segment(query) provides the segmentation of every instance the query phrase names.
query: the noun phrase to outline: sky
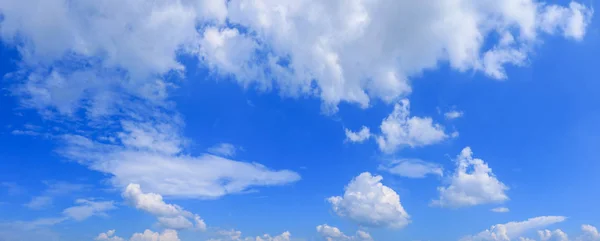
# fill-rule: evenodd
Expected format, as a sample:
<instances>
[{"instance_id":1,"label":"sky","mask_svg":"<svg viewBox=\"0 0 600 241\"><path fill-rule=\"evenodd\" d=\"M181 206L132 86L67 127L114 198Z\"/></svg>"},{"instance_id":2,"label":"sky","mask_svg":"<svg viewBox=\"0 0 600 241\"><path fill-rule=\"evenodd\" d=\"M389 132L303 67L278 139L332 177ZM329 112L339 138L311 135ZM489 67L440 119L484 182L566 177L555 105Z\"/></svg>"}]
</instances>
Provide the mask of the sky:
<instances>
[{"instance_id":1,"label":"sky","mask_svg":"<svg viewBox=\"0 0 600 241\"><path fill-rule=\"evenodd\" d=\"M108 241L447 241L600 241L600 194L598 190L600 163L600 88L595 60L600 53L600 27L595 15L596 1L480 0L411 1L407 0L125 0L78 1L60 0L0 0L0 241Z\"/></svg>"}]
</instances>

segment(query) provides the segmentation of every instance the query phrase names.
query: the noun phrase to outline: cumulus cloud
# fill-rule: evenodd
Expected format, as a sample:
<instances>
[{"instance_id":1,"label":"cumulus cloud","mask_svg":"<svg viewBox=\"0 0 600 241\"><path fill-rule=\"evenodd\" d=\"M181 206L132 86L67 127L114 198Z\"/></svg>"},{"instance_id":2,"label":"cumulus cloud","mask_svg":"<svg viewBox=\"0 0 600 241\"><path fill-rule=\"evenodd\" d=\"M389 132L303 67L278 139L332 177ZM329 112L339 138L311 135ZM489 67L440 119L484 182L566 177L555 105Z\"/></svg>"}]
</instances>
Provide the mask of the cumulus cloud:
<instances>
[{"instance_id":1,"label":"cumulus cloud","mask_svg":"<svg viewBox=\"0 0 600 241\"><path fill-rule=\"evenodd\" d=\"M73 219L79 221L86 219L92 216L104 216L108 215L105 212L116 208L113 201L96 201L84 199L77 199L75 202L78 206L69 207L62 211L64 215Z\"/></svg>"},{"instance_id":2,"label":"cumulus cloud","mask_svg":"<svg viewBox=\"0 0 600 241\"><path fill-rule=\"evenodd\" d=\"M503 224L498 224L494 225L488 229L477 234L472 236L463 237L460 241L509 241L517 238L529 230L533 230L545 227L546 226L564 221L567 217L559 216L542 216L538 217L531 218L527 220L519 222L511 222Z\"/></svg>"},{"instance_id":3,"label":"cumulus cloud","mask_svg":"<svg viewBox=\"0 0 600 241\"><path fill-rule=\"evenodd\" d=\"M218 237L209 239L208 241L291 241L291 232L286 231L279 235L274 236L268 235L270 234L265 234L261 236L251 237L247 237L243 238L241 231L235 230L219 230L217 233Z\"/></svg>"},{"instance_id":4,"label":"cumulus cloud","mask_svg":"<svg viewBox=\"0 0 600 241\"><path fill-rule=\"evenodd\" d=\"M22 1L2 0L0 11L3 16L0 34L3 41L18 47L24 63L32 68L45 67L31 75L50 76L52 83L41 83L37 80L26 78L23 94L38 102L52 105L62 113L70 113L83 100L89 100L99 109L116 101L107 94L114 84L135 95L147 97L146 87L160 91L168 82L154 78L172 72L182 72L186 68L177 59L178 55L194 56L219 75L232 75L244 87L252 84L268 89L276 87L285 95L305 94L321 97L325 110L336 111L338 102L345 101L367 107L373 98L392 102L411 92L410 78L446 62L456 71L479 71L493 78L506 78L505 65L524 65L533 48L544 35L561 35L571 39L582 40L594 11L574 1L564 6L534 0L486 1L459 1L445 0L437 4L409 1L354 1L349 4L342 0L286 2L271 0L166 1L112 0L101 3L93 1L66 4L66 0L34 0ZM85 76L77 81L69 80L62 74L69 68L50 68L65 62L77 63L83 61L90 62L92 71L75 71ZM96 70L124 70L128 75L125 81L100 81L108 72ZM42 15L29 6L39 6L45 10ZM59 92L60 86L68 87Z\"/></svg>"},{"instance_id":5,"label":"cumulus cloud","mask_svg":"<svg viewBox=\"0 0 600 241\"><path fill-rule=\"evenodd\" d=\"M494 208L489 211L500 213L505 213L510 211L509 208L505 207L496 207L498 208Z\"/></svg>"},{"instance_id":6,"label":"cumulus cloud","mask_svg":"<svg viewBox=\"0 0 600 241\"><path fill-rule=\"evenodd\" d=\"M443 176L443 169L440 165L416 159L400 159L392 161L388 164L384 165L380 165L378 169L388 172L395 175L411 178L423 178L429 175L434 175Z\"/></svg>"},{"instance_id":7,"label":"cumulus cloud","mask_svg":"<svg viewBox=\"0 0 600 241\"><path fill-rule=\"evenodd\" d=\"M362 126L360 130L358 132L354 132L348 129L345 129L346 139L346 141L354 142L359 143L363 142L371 137L370 129L368 127L364 126Z\"/></svg>"},{"instance_id":8,"label":"cumulus cloud","mask_svg":"<svg viewBox=\"0 0 600 241\"><path fill-rule=\"evenodd\" d=\"M579 241L595 241L600 240L600 234L597 229L597 228L591 225L585 224L581 226L581 229L583 233L581 237L579 237Z\"/></svg>"},{"instance_id":9,"label":"cumulus cloud","mask_svg":"<svg viewBox=\"0 0 600 241\"><path fill-rule=\"evenodd\" d=\"M559 229L552 231L545 229L547 230L542 230L538 231L538 234L540 238L540 241L569 241L568 235L566 233Z\"/></svg>"},{"instance_id":10,"label":"cumulus cloud","mask_svg":"<svg viewBox=\"0 0 600 241\"><path fill-rule=\"evenodd\" d=\"M225 157L231 157L235 156L237 148L233 145L228 143L220 143L216 145L207 149L208 152L213 154Z\"/></svg>"},{"instance_id":11,"label":"cumulus cloud","mask_svg":"<svg viewBox=\"0 0 600 241\"><path fill-rule=\"evenodd\" d=\"M380 227L401 228L410 223L410 217L401 205L399 195L390 188L381 183L382 176L373 176L370 172L365 172L356 177L346 186L343 196L335 196L328 198L334 212L338 215L349 219L361 225L367 226Z\"/></svg>"},{"instance_id":12,"label":"cumulus cloud","mask_svg":"<svg viewBox=\"0 0 600 241\"><path fill-rule=\"evenodd\" d=\"M347 236L336 227L333 227L326 224L316 226L317 231L321 236L324 239L328 241L351 241L355 240L360 241L372 241L373 239L370 234L364 231L360 230L357 231L356 235L352 236Z\"/></svg>"},{"instance_id":13,"label":"cumulus cloud","mask_svg":"<svg viewBox=\"0 0 600 241\"><path fill-rule=\"evenodd\" d=\"M391 153L404 146L415 147L430 145L441 141L449 137L448 136L441 125L433 123L433 120L429 117L422 117L410 116L410 103L408 99L403 99L396 104L392 113L382 121L380 127L382 135L377 137L377 142L381 150L388 153Z\"/></svg>"},{"instance_id":14,"label":"cumulus cloud","mask_svg":"<svg viewBox=\"0 0 600 241\"><path fill-rule=\"evenodd\" d=\"M164 230L162 233L154 232L148 229L141 233L134 233L128 241L180 241L177 231L169 229ZM97 241L126 241L122 238L115 235L116 230L110 230L104 233L100 233L95 239Z\"/></svg>"},{"instance_id":15,"label":"cumulus cloud","mask_svg":"<svg viewBox=\"0 0 600 241\"><path fill-rule=\"evenodd\" d=\"M129 184L123 192L122 195L128 202L136 208L147 212L157 217L160 224L165 227L171 229L184 229L193 228L201 230L206 230L206 223L197 215L185 210L178 205L168 204L163 201L163 197L161 195L154 193L144 193L138 184Z\"/></svg>"},{"instance_id":16,"label":"cumulus cloud","mask_svg":"<svg viewBox=\"0 0 600 241\"><path fill-rule=\"evenodd\" d=\"M438 200L431 201L433 205L444 207L452 207L454 208L491 203L500 203L509 199L505 192L508 190L508 187L497 179L492 170L483 160L477 158L473 158L473 154L470 148L466 147L461 152L455 160L457 167L454 174L448 178L449 185L440 187L438 189L440 196Z\"/></svg>"}]
</instances>

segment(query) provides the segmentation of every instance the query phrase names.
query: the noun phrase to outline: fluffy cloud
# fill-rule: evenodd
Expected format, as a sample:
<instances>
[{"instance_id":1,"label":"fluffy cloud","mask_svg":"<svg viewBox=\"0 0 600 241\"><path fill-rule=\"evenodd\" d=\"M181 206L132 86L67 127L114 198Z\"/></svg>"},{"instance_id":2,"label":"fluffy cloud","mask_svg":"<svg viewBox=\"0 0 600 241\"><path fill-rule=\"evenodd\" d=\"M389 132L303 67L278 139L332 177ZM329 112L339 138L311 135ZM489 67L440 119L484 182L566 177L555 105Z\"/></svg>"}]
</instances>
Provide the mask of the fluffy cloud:
<instances>
[{"instance_id":1,"label":"fluffy cloud","mask_svg":"<svg viewBox=\"0 0 600 241\"><path fill-rule=\"evenodd\" d=\"M335 213L340 216L345 217L361 225L379 227L401 228L407 225L410 221L410 217L401 205L399 195L390 188L381 183L382 177L370 175L372 173L365 172L356 177L346 186L343 196L335 196L328 198Z\"/></svg>"},{"instance_id":2,"label":"fluffy cloud","mask_svg":"<svg viewBox=\"0 0 600 241\"><path fill-rule=\"evenodd\" d=\"M395 160L386 165L380 165L378 169L381 170L386 171L392 174L410 178L423 178L430 174L435 175L443 176L443 169L439 164L431 163L416 159L401 159L399 160Z\"/></svg>"},{"instance_id":3,"label":"fluffy cloud","mask_svg":"<svg viewBox=\"0 0 600 241\"><path fill-rule=\"evenodd\" d=\"M116 101L109 94L115 85L137 96L149 97L147 89L160 90L169 83L154 77L185 70L184 65L177 60L178 55L195 56L217 73L232 76L244 86L254 84L266 89L276 87L285 95L307 94L321 97L325 110L336 111L338 102L345 101L367 107L372 99L392 101L411 92L409 79L444 62L457 71L479 71L494 78L506 78L504 67L508 65L524 65L533 48L544 35L551 34L578 40L583 38L593 13L589 8L575 2L562 6L534 0L484 1L461 1L445 0L435 4L423 2L382 0L378 1L355 0L350 3L341 0L280 2L275 0L195 1L186 0L166 1L117 0L69 3L65 0L32 0L24 1L2 0L0 10L3 16L0 35L4 42L18 46L26 66L43 69L29 74L25 79L21 93L38 104L52 105L61 112L70 113L83 100L88 100L99 109ZM77 63L87 61L92 69L72 72L83 76L72 78L62 63ZM124 70L128 74L124 81L110 81L105 70ZM42 15L29 6L39 6L45 10ZM51 83L40 83L36 76L50 79Z\"/></svg>"},{"instance_id":4,"label":"fluffy cloud","mask_svg":"<svg viewBox=\"0 0 600 241\"><path fill-rule=\"evenodd\" d=\"M408 99L403 99L396 104L392 113L387 118L383 120L380 127L382 135L377 137L377 142L381 150L388 153L395 152L398 148L406 146L416 147L437 143L449 137L444 131L442 126L438 124L434 124L431 118L427 117L423 118L422 117L410 116L410 103Z\"/></svg>"},{"instance_id":5,"label":"fluffy cloud","mask_svg":"<svg viewBox=\"0 0 600 241\"><path fill-rule=\"evenodd\" d=\"M371 241L373 240L369 233L366 232L361 230L358 230L355 236L347 236L336 227L333 227L326 224L322 224L324 225L319 225L316 227L317 231L325 240L330 241Z\"/></svg>"},{"instance_id":6,"label":"fluffy cloud","mask_svg":"<svg viewBox=\"0 0 600 241\"><path fill-rule=\"evenodd\" d=\"M180 229L195 228L201 230L206 230L206 225L199 215L191 213L176 205L165 203L161 195L154 193L144 193L138 184L129 184L121 195L136 208L147 212L157 217L158 220L161 225L167 228L174 229Z\"/></svg>"},{"instance_id":7,"label":"fluffy cloud","mask_svg":"<svg viewBox=\"0 0 600 241\"><path fill-rule=\"evenodd\" d=\"M63 212L64 215L78 221L86 219L92 216L106 216L105 212L116 208L113 201L97 201L82 199L78 199L74 202L79 205L67 208Z\"/></svg>"},{"instance_id":8,"label":"fluffy cloud","mask_svg":"<svg viewBox=\"0 0 600 241\"><path fill-rule=\"evenodd\" d=\"M596 227L589 225L585 224L581 226L581 229L583 233L582 236L578 239L581 241L595 241L600 240L600 234L597 229Z\"/></svg>"},{"instance_id":9,"label":"fluffy cloud","mask_svg":"<svg viewBox=\"0 0 600 241\"><path fill-rule=\"evenodd\" d=\"M354 132L348 129L345 129L346 139L346 141L355 142L359 143L363 142L371 137L370 129L364 126L362 126L360 130L358 132Z\"/></svg>"},{"instance_id":10,"label":"fluffy cloud","mask_svg":"<svg viewBox=\"0 0 600 241\"><path fill-rule=\"evenodd\" d=\"M494 225L490 228L475 235L462 238L461 241L509 241L515 239L530 230L533 230L564 221L567 217L559 216L541 216L539 217L531 218L525 221L517 222L511 222L504 224L498 224Z\"/></svg>"},{"instance_id":11,"label":"fluffy cloud","mask_svg":"<svg viewBox=\"0 0 600 241\"><path fill-rule=\"evenodd\" d=\"M503 202L509 199L505 192L509 188L498 180L486 163L482 160L477 158L473 158L473 154L470 148L466 147L460 153L455 161L457 166L455 173L449 179L449 185L437 188L440 194L440 198L432 202L433 205L445 207L460 207L477 205L489 203L498 203Z\"/></svg>"},{"instance_id":12,"label":"fluffy cloud","mask_svg":"<svg viewBox=\"0 0 600 241\"><path fill-rule=\"evenodd\" d=\"M210 153L221 156L226 157L231 157L235 156L237 148L233 145L228 143L221 143L209 148L207 151Z\"/></svg>"},{"instance_id":13,"label":"fluffy cloud","mask_svg":"<svg viewBox=\"0 0 600 241\"><path fill-rule=\"evenodd\" d=\"M510 211L509 208L505 207L496 207L498 208L494 208L489 211L500 213L505 213Z\"/></svg>"},{"instance_id":14,"label":"fluffy cloud","mask_svg":"<svg viewBox=\"0 0 600 241\"><path fill-rule=\"evenodd\" d=\"M177 231L168 229L165 230L161 233L151 231L147 229L142 233L134 233L128 241L180 241ZM126 241L122 238L115 235L115 230L110 230L104 233L100 233L95 239L97 241Z\"/></svg>"},{"instance_id":15,"label":"fluffy cloud","mask_svg":"<svg viewBox=\"0 0 600 241\"><path fill-rule=\"evenodd\" d=\"M552 231L545 229L547 230L542 230L538 231L538 234L540 238L540 241L569 241L568 235L561 230L559 229Z\"/></svg>"},{"instance_id":16,"label":"fluffy cloud","mask_svg":"<svg viewBox=\"0 0 600 241\"><path fill-rule=\"evenodd\" d=\"M115 235L116 230L110 230L104 233L100 233L95 239L97 241L124 241L124 239Z\"/></svg>"}]
</instances>

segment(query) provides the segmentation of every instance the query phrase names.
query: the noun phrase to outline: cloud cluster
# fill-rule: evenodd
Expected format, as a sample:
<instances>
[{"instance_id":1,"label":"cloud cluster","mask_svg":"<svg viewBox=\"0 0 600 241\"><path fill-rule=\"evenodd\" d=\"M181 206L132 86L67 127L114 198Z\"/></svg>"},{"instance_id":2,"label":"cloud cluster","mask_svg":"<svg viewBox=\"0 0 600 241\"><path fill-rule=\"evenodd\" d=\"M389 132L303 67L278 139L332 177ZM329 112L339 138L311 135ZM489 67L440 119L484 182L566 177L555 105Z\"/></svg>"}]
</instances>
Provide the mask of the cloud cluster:
<instances>
[{"instance_id":1,"label":"cloud cluster","mask_svg":"<svg viewBox=\"0 0 600 241\"><path fill-rule=\"evenodd\" d=\"M360 131L356 132L346 129L346 140L353 142L363 142L371 137L375 138L380 150L386 153L393 153L403 147L419 147L434 144L442 141L450 137L445 132L443 126L436 123L429 117L424 117L410 116L410 101L407 99L403 99L394 105L394 109L382 122L380 126L381 135L373 135L368 128L363 126Z\"/></svg>"},{"instance_id":2,"label":"cloud cluster","mask_svg":"<svg viewBox=\"0 0 600 241\"><path fill-rule=\"evenodd\" d=\"M362 230L358 230L354 236L347 236L336 227L333 227L326 224L316 226L317 231L321 236L321 237L327 241L372 241L373 239L370 234Z\"/></svg>"},{"instance_id":3,"label":"cloud cluster","mask_svg":"<svg viewBox=\"0 0 600 241\"><path fill-rule=\"evenodd\" d=\"M167 1L113 0L101 2L72 2L65 0L33 0L23 1L1 0L0 9L2 16L0 36L5 43L17 46L27 68L18 91L29 105L36 108L51 107L60 113L72 113L81 105L93 106L91 113L102 113L118 102L114 97L116 89L132 95L153 100L164 99L170 82L160 77L172 73L182 73L187 68L176 58L182 55L194 57L219 75L232 76L243 86L254 85L264 89L277 87L282 94L294 96L303 94L321 97L325 111L336 111L338 102L345 101L368 107L372 99L393 101L411 92L410 78L443 63L460 72L475 70L497 79L506 78L505 65L526 65L528 56L544 35L557 35L576 40L583 39L593 11L577 2L564 6L533 0L486 1L445 0L435 4L425 2L382 0L377 1L307 0L282 3L274 0L196 1L185 0ZM39 6L45 10L42 14L28 6Z\"/></svg>"},{"instance_id":4,"label":"cloud cluster","mask_svg":"<svg viewBox=\"0 0 600 241\"><path fill-rule=\"evenodd\" d=\"M334 212L338 215L349 219L361 225L368 226L379 227L402 228L410 223L410 217L401 204L399 195L390 188L381 183L382 176L373 176L371 173L365 172L356 177L346 186L343 196L335 196L328 198Z\"/></svg>"},{"instance_id":5,"label":"cloud cluster","mask_svg":"<svg viewBox=\"0 0 600 241\"><path fill-rule=\"evenodd\" d=\"M160 224L166 228L173 229L185 229L194 228L202 231L206 230L206 223L197 215L185 210L179 206L165 203L161 195L154 193L144 193L138 184L129 184L122 193L123 198L136 208L147 212L157 217Z\"/></svg>"},{"instance_id":6,"label":"cloud cluster","mask_svg":"<svg viewBox=\"0 0 600 241\"><path fill-rule=\"evenodd\" d=\"M154 232L148 229L141 233L134 233L128 241L180 241L177 231L169 229L164 230L162 233ZM97 241L125 241L125 239L115 235L116 230L110 230L104 233L100 233L95 239Z\"/></svg>"},{"instance_id":7,"label":"cloud cluster","mask_svg":"<svg viewBox=\"0 0 600 241\"><path fill-rule=\"evenodd\" d=\"M270 234L265 234L261 236L253 237L247 237L243 238L241 231L233 230L219 230L217 233L219 237L210 239L207 241L291 241L291 233L287 231L279 235L274 236L268 235Z\"/></svg>"},{"instance_id":8,"label":"cloud cluster","mask_svg":"<svg viewBox=\"0 0 600 241\"><path fill-rule=\"evenodd\" d=\"M505 192L508 190L508 187L497 179L492 170L483 160L477 158L473 158L473 154L470 148L466 147L460 153L455 161L457 166L455 172L448 179L449 184L438 188L440 196L438 200L431 201L433 205L444 207L451 207L455 208L469 206L491 203L500 203L509 199Z\"/></svg>"},{"instance_id":9,"label":"cloud cluster","mask_svg":"<svg viewBox=\"0 0 600 241\"><path fill-rule=\"evenodd\" d=\"M468 236L461 239L461 241L508 241L516 239L527 231L542 228L549 225L562 222L566 219L566 217L560 216L541 216L537 217L531 218L527 220L519 222L511 222L504 224L498 224L494 225L488 229L477 234L472 236Z\"/></svg>"}]
</instances>

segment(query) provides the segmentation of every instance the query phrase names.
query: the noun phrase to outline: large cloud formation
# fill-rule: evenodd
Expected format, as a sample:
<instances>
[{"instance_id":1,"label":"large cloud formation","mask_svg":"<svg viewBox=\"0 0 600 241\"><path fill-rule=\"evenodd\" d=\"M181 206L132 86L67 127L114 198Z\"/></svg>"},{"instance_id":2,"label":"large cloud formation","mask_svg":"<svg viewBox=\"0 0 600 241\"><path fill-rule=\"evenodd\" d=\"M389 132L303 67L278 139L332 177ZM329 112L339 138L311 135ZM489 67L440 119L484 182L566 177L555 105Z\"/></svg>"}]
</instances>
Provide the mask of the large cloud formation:
<instances>
[{"instance_id":1,"label":"large cloud formation","mask_svg":"<svg viewBox=\"0 0 600 241\"><path fill-rule=\"evenodd\" d=\"M443 61L457 71L475 70L497 79L506 78L505 65L525 65L530 52L544 35L557 35L576 40L583 39L593 11L577 2L562 6L534 0L459 0L428 1L362 0L293 1L261 0L202 1L182 0L144 1L140 0L78 1L56 0L0 0L0 9L3 19L0 25L0 35L4 42L18 46L27 70L21 74L23 82L19 91L30 105L39 108L50 106L63 113L70 113L84 100L98 112L115 103L110 93L117 89L141 97L160 101L171 83L159 77L172 72L182 72L187 67L176 58L181 55L193 56L220 75L232 75L244 87L253 84L263 89L276 87L284 94L294 96L305 94L321 97L325 111L336 111L338 102L345 101L367 107L373 98L391 102L411 92L409 77L437 67ZM65 63L79 63L76 67Z\"/></svg>"}]
</instances>

